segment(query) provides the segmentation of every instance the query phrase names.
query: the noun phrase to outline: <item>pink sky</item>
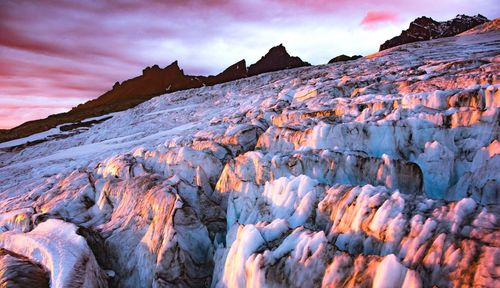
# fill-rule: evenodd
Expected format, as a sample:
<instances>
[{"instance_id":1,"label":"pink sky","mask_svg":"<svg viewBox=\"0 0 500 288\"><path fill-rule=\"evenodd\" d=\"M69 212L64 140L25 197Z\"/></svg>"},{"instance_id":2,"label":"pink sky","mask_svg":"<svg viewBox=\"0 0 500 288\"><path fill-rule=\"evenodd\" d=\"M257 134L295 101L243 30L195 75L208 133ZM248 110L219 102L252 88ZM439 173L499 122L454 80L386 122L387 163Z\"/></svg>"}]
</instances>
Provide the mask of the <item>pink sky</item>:
<instances>
[{"instance_id":1,"label":"pink sky","mask_svg":"<svg viewBox=\"0 0 500 288\"><path fill-rule=\"evenodd\" d=\"M157 64L163 67L177 59L187 74L215 74L244 57L249 65L259 59L270 47L283 43L289 52L313 64L322 64L340 54L368 54L376 51L382 42L400 33L415 18L423 15L446 21L458 14L481 14L491 19L500 16L500 12L495 0L472 1L432 0L410 1L381 0L339 1L260 0L252 1L208 0L140 1L78 1L44 0L35 1L3 0L0 4L0 128L10 128L26 121L45 117L51 114L66 111L77 104L96 97L111 88L114 83L139 75L144 67Z\"/></svg>"}]
</instances>

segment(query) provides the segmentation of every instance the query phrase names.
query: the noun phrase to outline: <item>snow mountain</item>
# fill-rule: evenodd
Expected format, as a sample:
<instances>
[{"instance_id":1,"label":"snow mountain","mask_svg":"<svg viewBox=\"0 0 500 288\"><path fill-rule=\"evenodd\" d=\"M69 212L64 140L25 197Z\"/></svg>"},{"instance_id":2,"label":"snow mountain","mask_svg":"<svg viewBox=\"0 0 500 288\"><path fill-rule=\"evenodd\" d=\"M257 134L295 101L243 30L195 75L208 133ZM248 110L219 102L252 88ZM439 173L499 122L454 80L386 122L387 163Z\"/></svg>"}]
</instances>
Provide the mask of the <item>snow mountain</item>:
<instances>
[{"instance_id":1,"label":"snow mountain","mask_svg":"<svg viewBox=\"0 0 500 288\"><path fill-rule=\"evenodd\" d=\"M0 156L0 283L34 287L234 287L472 287L499 287L500 231L499 227L500 169L499 115L500 107L500 26L491 25L462 35L399 46L355 60L267 73L213 86L180 91L156 97L133 108L105 116L112 118L71 136L53 139L18 150L9 150L7 141Z\"/></svg>"},{"instance_id":2,"label":"snow mountain","mask_svg":"<svg viewBox=\"0 0 500 288\"><path fill-rule=\"evenodd\" d=\"M428 17L420 17L411 22L409 28L403 31L400 35L386 41L380 46L380 51L400 45L414 42L446 37L454 36L489 21L487 18L480 14L474 16L470 16L461 14L450 20L440 22Z\"/></svg>"}]
</instances>

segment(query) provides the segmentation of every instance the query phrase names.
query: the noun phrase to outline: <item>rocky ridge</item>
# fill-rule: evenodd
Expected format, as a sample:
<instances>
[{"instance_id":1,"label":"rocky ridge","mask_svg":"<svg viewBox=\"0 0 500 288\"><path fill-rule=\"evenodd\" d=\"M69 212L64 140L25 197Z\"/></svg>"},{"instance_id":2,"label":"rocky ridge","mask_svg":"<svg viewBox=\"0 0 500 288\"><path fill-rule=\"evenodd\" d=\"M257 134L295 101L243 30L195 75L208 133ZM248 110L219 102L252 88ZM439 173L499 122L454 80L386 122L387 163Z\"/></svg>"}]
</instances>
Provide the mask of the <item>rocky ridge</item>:
<instances>
[{"instance_id":1,"label":"rocky ridge","mask_svg":"<svg viewBox=\"0 0 500 288\"><path fill-rule=\"evenodd\" d=\"M479 14L474 16L462 15L458 15L453 19L446 21L438 22L429 17L420 17L411 22L409 28L403 31L400 35L386 41L380 46L380 51L404 44L411 43L418 41L422 41L439 38L454 36L489 21L486 17Z\"/></svg>"},{"instance_id":2,"label":"rocky ridge","mask_svg":"<svg viewBox=\"0 0 500 288\"><path fill-rule=\"evenodd\" d=\"M287 69L302 67L311 65L307 62L302 61L299 57L289 55L284 46L281 44L277 46L272 48L259 60L253 64L248 67L248 76L254 76L259 74Z\"/></svg>"},{"instance_id":3,"label":"rocky ridge","mask_svg":"<svg viewBox=\"0 0 500 288\"><path fill-rule=\"evenodd\" d=\"M499 204L500 138L499 27L489 27L488 31L404 45L357 60L269 73L215 86L175 92L151 99L79 134L38 144L19 151L0 154L0 247L41 266L40 271L49 271L51 287L209 287L360 287L432 287L472 286L493 287L500 285L496 261L500 254Z\"/></svg>"},{"instance_id":4,"label":"rocky ridge","mask_svg":"<svg viewBox=\"0 0 500 288\"><path fill-rule=\"evenodd\" d=\"M328 61L328 64L337 63L335 62L350 61L355 60L363 57L364 56L358 55L348 56L344 54L337 56Z\"/></svg>"},{"instance_id":5,"label":"rocky ridge","mask_svg":"<svg viewBox=\"0 0 500 288\"><path fill-rule=\"evenodd\" d=\"M140 76L121 82L116 82L112 89L95 99L86 102L75 107L69 112L51 115L44 119L30 121L12 129L0 131L0 143L49 130L64 124L72 123L76 127L86 118L97 117L110 113L125 110L157 96L176 91L215 85L263 73L306 66L311 64L302 61L299 57L293 57L289 55L284 46L280 45L272 48L256 63L247 68L244 59L230 66L220 73L213 76L200 76L186 75L176 61L164 68L155 65L145 68Z\"/></svg>"}]
</instances>

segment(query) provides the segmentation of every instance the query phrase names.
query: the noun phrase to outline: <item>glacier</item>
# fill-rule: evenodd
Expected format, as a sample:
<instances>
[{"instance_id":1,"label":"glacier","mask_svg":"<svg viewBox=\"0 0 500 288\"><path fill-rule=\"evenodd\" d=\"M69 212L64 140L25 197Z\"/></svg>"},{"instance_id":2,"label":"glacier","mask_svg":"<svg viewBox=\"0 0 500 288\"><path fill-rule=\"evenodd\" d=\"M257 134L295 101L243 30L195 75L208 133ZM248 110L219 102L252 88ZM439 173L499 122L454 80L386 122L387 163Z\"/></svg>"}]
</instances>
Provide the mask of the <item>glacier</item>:
<instances>
[{"instance_id":1,"label":"glacier","mask_svg":"<svg viewBox=\"0 0 500 288\"><path fill-rule=\"evenodd\" d=\"M65 137L56 138L20 149L10 149L3 144L0 154L0 263L4 283L15 283L15 267L30 267L34 272L24 278L46 279L51 287L414 287L500 286L500 183L500 81L500 31L497 26L457 36L399 46L352 61L273 72L210 87L198 88L161 95L126 111L114 113L109 120Z\"/></svg>"}]
</instances>

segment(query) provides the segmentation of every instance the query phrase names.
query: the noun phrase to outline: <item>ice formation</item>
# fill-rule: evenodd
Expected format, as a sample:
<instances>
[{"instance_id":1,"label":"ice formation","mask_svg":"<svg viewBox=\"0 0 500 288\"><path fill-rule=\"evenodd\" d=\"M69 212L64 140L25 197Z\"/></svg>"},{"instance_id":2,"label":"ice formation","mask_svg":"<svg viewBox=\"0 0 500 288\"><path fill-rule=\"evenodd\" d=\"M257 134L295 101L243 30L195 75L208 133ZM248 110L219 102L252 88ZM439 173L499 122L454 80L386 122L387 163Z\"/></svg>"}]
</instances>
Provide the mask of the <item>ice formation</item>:
<instances>
[{"instance_id":1,"label":"ice formation","mask_svg":"<svg viewBox=\"0 0 500 288\"><path fill-rule=\"evenodd\" d=\"M32 277L49 278L51 287L370 287L454 287L459 286L500 287L500 232L498 223L500 190L499 90L500 34L498 28L401 46L352 61L273 72L215 86L166 94L114 115L111 119L65 139L55 138L19 151L4 149L0 156L0 268L29 267Z\"/></svg>"}]
</instances>

